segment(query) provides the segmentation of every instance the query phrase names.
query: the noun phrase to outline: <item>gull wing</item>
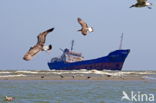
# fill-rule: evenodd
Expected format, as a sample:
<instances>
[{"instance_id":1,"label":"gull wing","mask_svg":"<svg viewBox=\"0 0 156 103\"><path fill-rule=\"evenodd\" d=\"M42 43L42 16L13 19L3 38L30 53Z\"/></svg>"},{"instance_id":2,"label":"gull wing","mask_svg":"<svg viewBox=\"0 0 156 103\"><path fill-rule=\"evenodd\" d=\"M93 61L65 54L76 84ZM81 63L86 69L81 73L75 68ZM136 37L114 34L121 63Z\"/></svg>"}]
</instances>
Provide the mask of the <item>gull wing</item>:
<instances>
[{"instance_id":1,"label":"gull wing","mask_svg":"<svg viewBox=\"0 0 156 103\"><path fill-rule=\"evenodd\" d=\"M38 44L35 45L28 50L30 51L26 52L26 53L23 58L23 59L29 61L27 60L31 60L33 56L34 56L39 52L42 50L43 46Z\"/></svg>"},{"instance_id":2,"label":"gull wing","mask_svg":"<svg viewBox=\"0 0 156 103\"><path fill-rule=\"evenodd\" d=\"M52 29L49 29L41 33L37 36L38 40L37 44L44 44L46 40L46 37L48 33L53 31L54 29L55 28L50 28Z\"/></svg>"},{"instance_id":3,"label":"gull wing","mask_svg":"<svg viewBox=\"0 0 156 103\"><path fill-rule=\"evenodd\" d=\"M87 30L86 29L82 29L82 31L81 31L83 35L87 35Z\"/></svg>"},{"instance_id":4,"label":"gull wing","mask_svg":"<svg viewBox=\"0 0 156 103\"><path fill-rule=\"evenodd\" d=\"M80 18L77 19L79 23L82 27L83 28L88 28L88 25L84 22L86 21L84 21Z\"/></svg>"}]
</instances>

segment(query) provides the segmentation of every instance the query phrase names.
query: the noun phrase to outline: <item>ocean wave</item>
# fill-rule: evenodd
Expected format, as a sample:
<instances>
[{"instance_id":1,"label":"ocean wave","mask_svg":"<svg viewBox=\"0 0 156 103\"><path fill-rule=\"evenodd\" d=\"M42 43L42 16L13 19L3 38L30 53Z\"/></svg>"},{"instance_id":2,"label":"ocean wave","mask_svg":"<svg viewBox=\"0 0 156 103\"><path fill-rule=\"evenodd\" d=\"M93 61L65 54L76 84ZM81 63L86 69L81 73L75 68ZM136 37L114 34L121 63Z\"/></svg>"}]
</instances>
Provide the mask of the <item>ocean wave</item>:
<instances>
[{"instance_id":1,"label":"ocean wave","mask_svg":"<svg viewBox=\"0 0 156 103\"><path fill-rule=\"evenodd\" d=\"M123 76L126 75L122 72L118 71L113 72L111 71L101 71L93 70L95 71L91 71L93 72L91 73L104 75L117 76Z\"/></svg>"},{"instance_id":2,"label":"ocean wave","mask_svg":"<svg viewBox=\"0 0 156 103\"><path fill-rule=\"evenodd\" d=\"M119 76L134 75L141 75L152 74L156 74L156 72L146 71L117 71L103 70L104 71L96 70L90 70L83 69L79 70L72 70L68 71L64 70L60 70L46 71L41 71L38 73L49 74L71 74L69 73L74 74L97 74L104 75Z\"/></svg>"},{"instance_id":3,"label":"ocean wave","mask_svg":"<svg viewBox=\"0 0 156 103\"><path fill-rule=\"evenodd\" d=\"M90 73L97 74L106 75L119 76L133 75L143 75L156 74L155 70L154 72L152 71L117 71L105 70L101 71L97 70L87 70L85 71L76 71L73 73L78 73L76 72L81 73Z\"/></svg>"},{"instance_id":4,"label":"ocean wave","mask_svg":"<svg viewBox=\"0 0 156 103\"><path fill-rule=\"evenodd\" d=\"M0 74L8 74L12 72L2 71L1 70Z\"/></svg>"},{"instance_id":5,"label":"ocean wave","mask_svg":"<svg viewBox=\"0 0 156 103\"><path fill-rule=\"evenodd\" d=\"M65 70L55 70L51 71L47 71L49 72L45 71L47 72L43 71L44 72L40 71L40 73L51 74L69 74L69 73L73 74L78 73L82 73L86 74L91 73L91 71L85 70L69 70L71 71Z\"/></svg>"},{"instance_id":6,"label":"ocean wave","mask_svg":"<svg viewBox=\"0 0 156 103\"><path fill-rule=\"evenodd\" d=\"M14 73L23 73L32 74L36 74L40 72L37 71L17 71Z\"/></svg>"},{"instance_id":7,"label":"ocean wave","mask_svg":"<svg viewBox=\"0 0 156 103\"><path fill-rule=\"evenodd\" d=\"M10 74L9 73L13 75L19 75L17 74L21 75L19 74L31 75L46 74L44 75L49 74L47 75L52 74L59 74L57 75L64 74L71 74L69 73L74 74L95 74L104 75L119 76L135 75L145 75L156 74L156 71L119 71L103 70L104 71L96 70L90 70L82 69L80 70L30 70L26 71L28 70L11 71L0 71L0 74L2 74L2 76Z\"/></svg>"},{"instance_id":8,"label":"ocean wave","mask_svg":"<svg viewBox=\"0 0 156 103\"><path fill-rule=\"evenodd\" d=\"M81 69L83 70L79 70L65 71L61 70L57 71L59 70L50 72L47 73L58 74L71 74L69 73L74 74L94 74L107 75L118 76L122 76L125 74L123 72L117 71L113 72L115 71L106 71L92 70L87 70Z\"/></svg>"},{"instance_id":9,"label":"ocean wave","mask_svg":"<svg viewBox=\"0 0 156 103\"><path fill-rule=\"evenodd\" d=\"M20 77L25 76L27 75L20 74L18 75L4 75L0 76L1 77Z\"/></svg>"},{"instance_id":10,"label":"ocean wave","mask_svg":"<svg viewBox=\"0 0 156 103\"><path fill-rule=\"evenodd\" d=\"M143 76L144 79L155 80L156 80L156 77L148 76Z\"/></svg>"}]
</instances>

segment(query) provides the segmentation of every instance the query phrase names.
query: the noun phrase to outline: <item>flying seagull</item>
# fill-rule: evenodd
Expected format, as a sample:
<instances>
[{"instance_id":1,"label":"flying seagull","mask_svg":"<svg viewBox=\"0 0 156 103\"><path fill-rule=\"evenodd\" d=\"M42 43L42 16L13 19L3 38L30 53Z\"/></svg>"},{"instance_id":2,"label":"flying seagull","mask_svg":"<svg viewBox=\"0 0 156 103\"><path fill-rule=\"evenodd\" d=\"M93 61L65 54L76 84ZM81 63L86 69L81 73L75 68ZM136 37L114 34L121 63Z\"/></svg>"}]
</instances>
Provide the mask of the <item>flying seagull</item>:
<instances>
[{"instance_id":1,"label":"flying seagull","mask_svg":"<svg viewBox=\"0 0 156 103\"><path fill-rule=\"evenodd\" d=\"M80 24L82 28L79 30L77 31L80 31L84 36L88 34L88 32L93 32L93 27L88 27L88 25L84 22L86 21L84 21L80 18L77 19L79 24Z\"/></svg>"},{"instance_id":2,"label":"flying seagull","mask_svg":"<svg viewBox=\"0 0 156 103\"><path fill-rule=\"evenodd\" d=\"M46 40L46 37L48 33L53 31L54 29L55 28L50 28L52 29L49 29L41 33L37 36L38 41L37 44L30 48L28 52L24 55L23 59L27 61L31 60L33 56L37 54L38 52L43 51L48 51L52 49L52 45L46 46L44 45Z\"/></svg>"},{"instance_id":3,"label":"flying seagull","mask_svg":"<svg viewBox=\"0 0 156 103\"><path fill-rule=\"evenodd\" d=\"M152 3L151 3L146 0L137 0L137 3L131 6L130 7L130 8L135 7L148 7L148 9L151 9L150 5L151 7Z\"/></svg>"}]
</instances>

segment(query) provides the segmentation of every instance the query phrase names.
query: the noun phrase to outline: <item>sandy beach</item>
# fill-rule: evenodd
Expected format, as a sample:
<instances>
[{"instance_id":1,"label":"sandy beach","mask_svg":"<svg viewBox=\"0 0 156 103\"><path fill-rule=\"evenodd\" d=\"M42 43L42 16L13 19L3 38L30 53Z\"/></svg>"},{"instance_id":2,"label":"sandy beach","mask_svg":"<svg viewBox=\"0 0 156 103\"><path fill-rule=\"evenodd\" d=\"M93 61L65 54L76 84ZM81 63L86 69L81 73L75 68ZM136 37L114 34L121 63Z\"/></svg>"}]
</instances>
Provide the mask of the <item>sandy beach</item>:
<instances>
[{"instance_id":1,"label":"sandy beach","mask_svg":"<svg viewBox=\"0 0 156 103\"><path fill-rule=\"evenodd\" d=\"M148 75L154 74L156 73L151 71L147 72L146 71L138 72L129 72L115 71L99 71L94 70L90 71L6 71L0 72L0 80L120 80L118 81L125 80L147 80Z\"/></svg>"},{"instance_id":2,"label":"sandy beach","mask_svg":"<svg viewBox=\"0 0 156 103\"><path fill-rule=\"evenodd\" d=\"M26 76L16 77L6 77L0 78L0 80L145 80L145 79L139 76L130 76L122 77L108 76L99 76L101 75L97 76L90 76L86 75L82 76L71 76L73 75L64 76L60 75L56 76L49 76L43 75L45 76L30 76L24 77Z\"/></svg>"}]
</instances>

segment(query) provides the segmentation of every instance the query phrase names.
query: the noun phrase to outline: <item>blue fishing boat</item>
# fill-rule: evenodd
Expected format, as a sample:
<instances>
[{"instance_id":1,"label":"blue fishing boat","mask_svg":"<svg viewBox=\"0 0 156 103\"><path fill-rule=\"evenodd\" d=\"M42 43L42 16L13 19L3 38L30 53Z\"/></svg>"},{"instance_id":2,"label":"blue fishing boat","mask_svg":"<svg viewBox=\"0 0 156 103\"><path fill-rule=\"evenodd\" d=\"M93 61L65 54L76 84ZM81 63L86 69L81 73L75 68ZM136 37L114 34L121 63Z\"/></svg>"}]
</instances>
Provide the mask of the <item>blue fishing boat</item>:
<instances>
[{"instance_id":1,"label":"blue fishing boat","mask_svg":"<svg viewBox=\"0 0 156 103\"><path fill-rule=\"evenodd\" d=\"M48 65L51 70L78 70L82 69L93 70L91 69L100 70L122 70L122 69L124 62L130 51L130 49L121 49L122 44L123 34L122 36L119 49L111 52L106 56L100 57L95 59L85 60L81 53L78 53L73 51L73 47L74 41L72 41L72 44L71 49L66 48L66 49L63 50L61 49L63 53L60 57L56 57L52 58L50 62L48 62Z\"/></svg>"}]
</instances>

